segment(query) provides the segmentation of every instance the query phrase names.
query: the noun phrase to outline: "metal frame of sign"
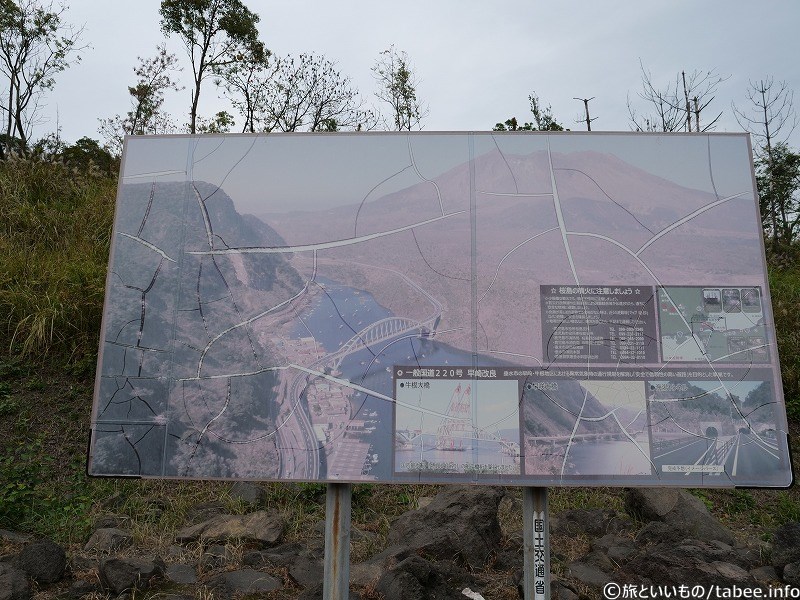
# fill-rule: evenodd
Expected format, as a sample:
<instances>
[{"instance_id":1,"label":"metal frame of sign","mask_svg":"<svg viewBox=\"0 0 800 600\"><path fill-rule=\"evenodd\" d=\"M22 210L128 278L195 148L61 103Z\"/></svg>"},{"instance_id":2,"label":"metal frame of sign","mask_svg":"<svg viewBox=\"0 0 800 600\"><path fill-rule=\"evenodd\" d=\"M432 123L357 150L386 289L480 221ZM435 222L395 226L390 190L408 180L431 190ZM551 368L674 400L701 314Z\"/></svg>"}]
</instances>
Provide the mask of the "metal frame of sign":
<instances>
[{"instance_id":1,"label":"metal frame of sign","mask_svg":"<svg viewBox=\"0 0 800 600\"><path fill-rule=\"evenodd\" d=\"M414 133L128 136L123 153L95 391L89 473L100 476L345 482L464 483L536 486L585 485L716 487L785 487L791 483L786 420L749 137L741 134L539 133Z\"/></svg>"}]
</instances>

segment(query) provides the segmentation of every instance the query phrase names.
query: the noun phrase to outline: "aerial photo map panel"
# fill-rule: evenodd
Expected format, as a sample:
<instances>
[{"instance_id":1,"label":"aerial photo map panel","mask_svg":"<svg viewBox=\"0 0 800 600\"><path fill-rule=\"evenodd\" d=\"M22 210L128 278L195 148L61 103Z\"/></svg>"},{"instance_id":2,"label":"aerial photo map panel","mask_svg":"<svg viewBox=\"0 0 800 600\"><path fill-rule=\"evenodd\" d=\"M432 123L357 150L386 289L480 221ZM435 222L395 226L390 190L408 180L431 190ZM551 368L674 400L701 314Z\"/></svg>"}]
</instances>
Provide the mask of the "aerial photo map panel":
<instances>
[{"instance_id":1,"label":"aerial photo map panel","mask_svg":"<svg viewBox=\"0 0 800 600\"><path fill-rule=\"evenodd\" d=\"M104 476L302 481L473 483L521 485L788 486L791 482L786 420L748 136L735 134L484 133L343 133L127 137L125 144L113 236L92 423L89 473Z\"/></svg>"}]
</instances>

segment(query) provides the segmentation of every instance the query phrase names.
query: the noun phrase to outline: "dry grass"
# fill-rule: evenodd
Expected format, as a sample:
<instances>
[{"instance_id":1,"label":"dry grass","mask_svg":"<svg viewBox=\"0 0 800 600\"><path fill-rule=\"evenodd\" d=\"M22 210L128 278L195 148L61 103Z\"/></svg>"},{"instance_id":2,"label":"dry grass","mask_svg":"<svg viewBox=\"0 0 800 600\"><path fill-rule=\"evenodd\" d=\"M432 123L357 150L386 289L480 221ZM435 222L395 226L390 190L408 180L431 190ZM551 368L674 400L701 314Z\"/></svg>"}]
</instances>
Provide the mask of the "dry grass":
<instances>
[{"instance_id":1,"label":"dry grass","mask_svg":"<svg viewBox=\"0 0 800 600\"><path fill-rule=\"evenodd\" d=\"M95 352L101 312L116 187L116 179L78 173L61 164L34 160L14 159L0 162L0 212L3 216L0 232L0 297L0 338L14 354L22 356L58 356L74 363Z\"/></svg>"}]
</instances>

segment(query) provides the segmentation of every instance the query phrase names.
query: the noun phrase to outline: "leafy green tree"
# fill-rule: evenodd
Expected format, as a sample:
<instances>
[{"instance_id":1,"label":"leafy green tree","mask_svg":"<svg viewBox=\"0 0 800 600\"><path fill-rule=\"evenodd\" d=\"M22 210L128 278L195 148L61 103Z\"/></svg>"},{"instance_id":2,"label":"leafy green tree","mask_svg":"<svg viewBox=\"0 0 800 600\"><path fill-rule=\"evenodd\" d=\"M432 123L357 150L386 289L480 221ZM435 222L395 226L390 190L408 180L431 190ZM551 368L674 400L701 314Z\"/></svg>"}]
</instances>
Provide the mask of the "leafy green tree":
<instances>
[{"instance_id":1,"label":"leafy green tree","mask_svg":"<svg viewBox=\"0 0 800 600\"><path fill-rule=\"evenodd\" d=\"M177 35L184 44L192 65L193 85L189 127L190 133L196 133L198 108L202 84L216 70L235 63L244 54L259 56L266 52L263 43L258 40L258 31L256 26L260 18L245 6L241 0L162 0L160 10L162 31L166 35Z\"/></svg>"},{"instance_id":2,"label":"leafy green tree","mask_svg":"<svg viewBox=\"0 0 800 600\"><path fill-rule=\"evenodd\" d=\"M148 59L139 58L140 63L134 70L137 77L136 85L128 87L131 101L131 108L124 117L119 115L106 119L101 119L99 131L105 139L107 145L115 155L120 155L124 135L138 135L168 133L174 131L175 127L169 115L162 111L165 91L182 89L174 78L174 73L178 71L176 56L167 52L164 44L157 47L157 55Z\"/></svg>"},{"instance_id":3,"label":"leafy green tree","mask_svg":"<svg viewBox=\"0 0 800 600\"><path fill-rule=\"evenodd\" d=\"M563 131L564 127L555 120L550 104L544 109L537 95L534 93L529 96L530 108L533 115L537 131Z\"/></svg>"},{"instance_id":4,"label":"leafy green tree","mask_svg":"<svg viewBox=\"0 0 800 600\"><path fill-rule=\"evenodd\" d=\"M118 168L118 162L112 154L107 150L100 146L98 141L87 137L83 137L73 144L65 147L61 153L61 157L65 164L78 169L84 172L91 172L94 168L98 172L105 175L112 175Z\"/></svg>"},{"instance_id":5,"label":"leafy green tree","mask_svg":"<svg viewBox=\"0 0 800 600\"><path fill-rule=\"evenodd\" d=\"M234 117L226 111L220 111L210 118L197 117L197 133L204 134L212 134L229 133L235 124Z\"/></svg>"},{"instance_id":6,"label":"leafy green tree","mask_svg":"<svg viewBox=\"0 0 800 600\"><path fill-rule=\"evenodd\" d=\"M493 127L493 131L529 131L534 130L533 123L529 122L519 125L516 117L511 117L502 123L498 123Z\"/></svg>"},{"instance_id":7,"label":"leafy green tree","mask_svg":"<svg viewBox=\"0 0 800 600\"><path fill-rule=\"evenodd\" d=\"M417 80L406 52L398 52L393 45L382 52L372 68L373 75L378 85L378 90L375 94L377 98L390 105L392 122L395 130L404 130L421 129L421 123L427 116L429 112L427 106L422 106L417 97Z\"/></svg>"},{"instance_id":8,"label":"leafy green tree","mask_svg":"<svg viewBox=\"0 0 800 600\"><path fill-rule=\"evenodd\" d=\"M493 131L563 131L564 127L557 121L552 112L552 106L543 107L537 93L533 93L528 97L531 112L534 118L533 122L526 122L520 125L515 117L511 117L503 123L498 123L494 126Z\"/></svg>"},{"instance_id":9,"label":"leafy green tree","mask_svg":"<svg viewBox=\"0 0 800 600\"><path fill-rule=\"evenodd\" d=\"M767 231L773 227L772 221L774 217L774 229L773 240L778 248L789 248L800 236L800 154L792 151L786 143L780 142L771 147L769 156L765 153L756 159L756 174L763 225Z\"/></svg>"},{"instance_id":10,"label":"leafy green tree","mask_svg":"<svg viewBox=\"0 0 800 600\"><path fill-rule=\"evenodd\" d=\"M70 67L71 62L79 62L82 48L78 46L83 29L74 27L64 22L63 17L68 7L62 4L56 5L38 0L0 0L0 73L5 79L6 88L0 101L0 112L3 116L3 139L26 150L33 125L37 122L37 110L41 95L55 86L55 75ZM4 143L0 147L0 159L4 154Z\"/></svg>"}]
</instances>

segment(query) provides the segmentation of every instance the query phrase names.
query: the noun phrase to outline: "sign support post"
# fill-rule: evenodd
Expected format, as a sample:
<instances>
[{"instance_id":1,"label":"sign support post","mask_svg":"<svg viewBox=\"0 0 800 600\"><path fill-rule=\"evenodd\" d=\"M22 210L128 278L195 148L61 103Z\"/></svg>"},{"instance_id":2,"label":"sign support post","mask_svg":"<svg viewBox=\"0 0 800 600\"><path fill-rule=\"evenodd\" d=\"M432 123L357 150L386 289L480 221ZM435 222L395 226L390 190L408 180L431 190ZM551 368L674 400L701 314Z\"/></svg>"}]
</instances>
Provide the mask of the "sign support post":
<instances>
[{"instance_id":1,"label":"sign support post","mask_svg":"<svg viewBox=\"0 0 800 600\"><path fill-rule=\"evenodd\" d=\"M550 567L549 526L547 488L541 487L523 487L524 567L524 600L550 600Z\"/></svg>"},{"instance_id":2,"label":"sign support post","mask_svg":"<svg viewBox=\"0 0 800 600\"><path fill-rule=\"evenodd\" d=\"M351 483L328 483L326 493L325 536L324 567L323 600L347 600L349 595L349 570L351 511Z\"/></svg>"}]
</instances>

